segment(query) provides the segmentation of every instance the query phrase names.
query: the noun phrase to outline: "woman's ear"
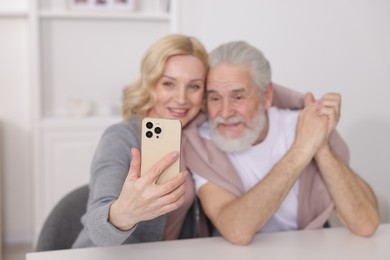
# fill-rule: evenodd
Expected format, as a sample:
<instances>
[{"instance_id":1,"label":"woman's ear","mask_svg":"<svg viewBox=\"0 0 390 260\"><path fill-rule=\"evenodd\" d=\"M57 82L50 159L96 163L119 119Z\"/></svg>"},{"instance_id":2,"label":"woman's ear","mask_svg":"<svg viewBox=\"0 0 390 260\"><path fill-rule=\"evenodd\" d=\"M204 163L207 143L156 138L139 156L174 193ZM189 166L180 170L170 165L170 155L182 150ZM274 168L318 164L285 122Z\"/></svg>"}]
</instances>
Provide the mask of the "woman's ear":
<instances>
[{"instance_id":1,"label":"woman's ear","mask_svg":"<svg viewBox=\"0 0 390 260\"><path fill-rule=\"evenodd\" d=\"M266 88L264 95L265 99L264 105L265 109L269 109L271 107L273 99L273 85L271 81Z\"/></svg>"}]
</instances>

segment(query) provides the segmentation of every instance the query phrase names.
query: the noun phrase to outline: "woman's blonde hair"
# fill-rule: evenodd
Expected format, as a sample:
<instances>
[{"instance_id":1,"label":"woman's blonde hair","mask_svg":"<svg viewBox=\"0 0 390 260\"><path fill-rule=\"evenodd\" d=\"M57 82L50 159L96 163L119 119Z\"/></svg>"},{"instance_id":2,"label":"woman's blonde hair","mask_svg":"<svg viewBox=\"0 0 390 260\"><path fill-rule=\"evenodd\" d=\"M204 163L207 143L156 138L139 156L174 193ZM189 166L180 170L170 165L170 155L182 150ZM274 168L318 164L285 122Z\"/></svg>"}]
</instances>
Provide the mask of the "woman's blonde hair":
<instances>
[{"instance_id":1,"label":"woman's blonde hair","mask_svg":"<svg viewBox=\"0 0 390 260\"><path fill-rule=\"evenodd\" d=\"M139 77L131 84L124 89L123 94L123 99L122 114L125 119L129 119L134 113L144 117L148 110L152 108L156 101L155 93L153 89L164 71L165 64L170 57L177 55L191 55L200 59L204 65L207 71L208 65L208 55L206 50L200 41L193 37L176 34L171 34L162 38L155 43L147 50L142 59Z\"/></svg>"}]
</instances>

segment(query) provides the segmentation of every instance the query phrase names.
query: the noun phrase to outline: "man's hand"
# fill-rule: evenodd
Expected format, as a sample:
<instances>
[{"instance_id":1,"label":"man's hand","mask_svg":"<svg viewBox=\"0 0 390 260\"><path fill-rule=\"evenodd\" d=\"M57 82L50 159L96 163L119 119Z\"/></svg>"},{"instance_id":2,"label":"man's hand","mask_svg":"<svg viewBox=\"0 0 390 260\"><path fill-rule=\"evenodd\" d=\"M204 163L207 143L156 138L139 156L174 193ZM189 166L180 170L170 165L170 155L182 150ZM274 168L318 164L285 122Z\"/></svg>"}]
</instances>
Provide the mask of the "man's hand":
<instances>
[{"instance_id":1,"label":"man's hand","mask_svg":"<svg viewBox=\"0 0 390 260\"><path fill-rule=\"evenodd\" d=\"M321 107L320 111L319 111L321 115L326 115L328 118L328 138L330 135L335 129L340 119L341 101L341 95L337 93L328 93L324 95L323 95L319 101Z\"/></svg>"},{"instance_id":2,"label":"man's hand","mask_svg":"<svg viewBox=\"0 0 390 260\"><path fill-rule=\"evenodd\" d=\"M310 157L310 159L314 156L327 139L328 131L328 117L321 112L322 106L319 101L315 101L313 96L310 92L305 95L305 108L301 112L298 118L297 126L296 131L296 137L293 145L300 150L305 154Z\"/></svg>"}]
</instances>

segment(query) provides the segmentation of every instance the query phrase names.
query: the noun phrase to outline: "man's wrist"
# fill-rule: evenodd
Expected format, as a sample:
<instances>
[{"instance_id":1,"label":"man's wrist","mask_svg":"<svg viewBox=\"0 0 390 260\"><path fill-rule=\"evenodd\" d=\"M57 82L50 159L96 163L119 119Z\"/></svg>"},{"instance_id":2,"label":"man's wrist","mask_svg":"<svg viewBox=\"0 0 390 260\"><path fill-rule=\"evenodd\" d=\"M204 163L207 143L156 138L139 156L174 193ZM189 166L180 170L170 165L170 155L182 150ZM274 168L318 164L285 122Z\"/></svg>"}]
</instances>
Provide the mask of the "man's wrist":
<instances>
[{"instance_id":1,"label":"man's wrist","mask_svg":"<svg viewBox=\"0 0 390 260\"><path fill-rule=\"evenodd\" d=\"M330 146L328 142L325 142L319 149L315 155L316 156L314 156L316 160L320 160L321 157L322 159L322 157L331 155L332 153Z\"/></svg>"}]
</instances>

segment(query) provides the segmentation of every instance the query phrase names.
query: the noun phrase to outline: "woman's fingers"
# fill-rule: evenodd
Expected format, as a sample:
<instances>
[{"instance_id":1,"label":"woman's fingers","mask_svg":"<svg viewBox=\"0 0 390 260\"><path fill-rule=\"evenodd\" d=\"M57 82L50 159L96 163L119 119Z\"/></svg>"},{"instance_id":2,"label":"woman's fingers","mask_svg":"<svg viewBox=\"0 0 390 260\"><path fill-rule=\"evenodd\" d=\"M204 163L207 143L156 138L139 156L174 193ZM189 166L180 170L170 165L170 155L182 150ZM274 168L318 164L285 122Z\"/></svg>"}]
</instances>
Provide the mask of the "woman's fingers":
<instances>
[{"instance_id":1,"label":"woman's fingers","mask_svg":"<svg viewBox=\"0 0 390 260\"><path fill-rule=\"evenodd\" d=\"M131 156L132 160L131 161L127 178L127 180L134 180L139 178L140 176L140 169L141 165L140 154L139 150L133 147L131 150Z\"/></svg>"},{"instance_id":2,"label":"woman's fingers","mask_svg":"<svg viewBox=\"0 0 390 260\"><path fill-rule=\"evenodd\" d=\"M130 165L126 183L124 184L120 195L117 202L121 206L120 214L126 216L127 220L121 220L121 227L128 227L132 224L141 221L151 219L175 209L181 206L184 201L185 188L186 182L186 172L181 172L176 177L165 183L157 186L155 182L162 172L175 162L179 157L179 153L175 152L169 153L156 163L144 174L140 177L141 161L141 157L138 149L134 148L131 151L132 159Z\"/></svg>"},{"instance_id":3,"label":"woman's fingers","mask_svg":"<svg viewBox=\"0 0 390 260\"><path fill-rule=\"evenodd\" d=\"M165 170L170 166L178 159L179 159L179 153L175 151L167 154L154 164L151 168L147 170L143 177L150 182L155 183L158 178L163 172Z\"/></svg>"}]
</instances>

